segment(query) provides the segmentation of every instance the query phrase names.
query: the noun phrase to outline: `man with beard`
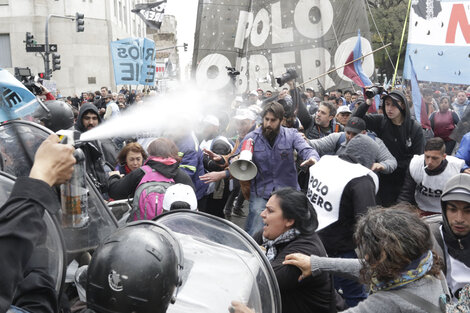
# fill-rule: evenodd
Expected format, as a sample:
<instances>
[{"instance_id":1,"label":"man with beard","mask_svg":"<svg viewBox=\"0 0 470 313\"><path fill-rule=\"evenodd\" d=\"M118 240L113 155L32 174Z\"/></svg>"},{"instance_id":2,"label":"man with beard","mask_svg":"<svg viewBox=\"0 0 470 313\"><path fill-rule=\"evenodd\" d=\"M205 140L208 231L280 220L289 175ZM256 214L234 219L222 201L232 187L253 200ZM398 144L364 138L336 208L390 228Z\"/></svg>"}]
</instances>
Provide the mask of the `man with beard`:
<instances>
[{"instance_id":1,"label":"man with beard","mask_svg":"<svg viewBox=\"0 0 470 313\"><path fill-rule=\"evenodd\" d=\"M310 147L300 134L294 129L282 127L281 122L284 116L284 110L282 105L277 102L272 102L265 105L262 114L263 121L262 126L247 134L237 151L238 153L246 140L252 139L254 142L252 162L257 166L257 174L251 182L249 205L249 212L246 223L245 229L251 236L262 229L263 223L260 214L264 209L269 198L272 192L283 187L292 187L301 190L297 181L297 174L294 157L294 150L296 150L298 159L306 160L300 166L306 166L313 165L319 157L316 151Z\"/></svg>"},{"instance_id":2,"label":"man with beard","mask_svg":"<svg viewBox=\"0 0 470 313\"><path fill-rule=\"evenodd\" d=\"M111 171L113 167L111 164L116 164L117 154L117 148L111 139L107 139L103 140L98 140L90 141L81 146L86 158L86 168L87 172L91 177L94 182L96 187L100 190L104 197L107 198L107 177L106 172ZM75 124L75 129L80 133L86 132L98 126L101 121L97 107L94 104L86 103L81 106L77 120Z\"/></svg>"}]
</instances>

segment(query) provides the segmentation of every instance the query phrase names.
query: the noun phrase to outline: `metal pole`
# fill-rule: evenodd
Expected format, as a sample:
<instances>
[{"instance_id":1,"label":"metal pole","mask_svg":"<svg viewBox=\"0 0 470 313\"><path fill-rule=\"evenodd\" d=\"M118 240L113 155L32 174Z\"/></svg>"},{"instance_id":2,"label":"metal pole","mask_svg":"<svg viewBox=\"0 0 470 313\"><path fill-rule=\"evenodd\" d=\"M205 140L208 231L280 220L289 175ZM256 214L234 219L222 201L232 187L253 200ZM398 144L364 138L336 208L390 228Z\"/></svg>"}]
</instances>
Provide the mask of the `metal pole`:
<instances>
[{"instance_id":1,"label":"metal pole","mask_svg":"<svg viewBox=\"0 0 470 313\"><path fill-rule=\"evenodd\" d=\"M44 62L45 76L48 80L51 78L52 70L50 70L50 66L49 63L50 59L49 38L48 34L49 22L50 18L54 17L75 20L75 18L73 17L62 16L58 15L50 14L47 17L46 21L45 30L45 60Z\"/></svg>"},{"instance_id":2,"label":"metal pole","mask_svg":"<svg viewBox=\"0 0 470 313\"><path fill-rule=\"evenodd\" d=\"M383 46L372 51L347 63L341 66L328 71L314 78L302 83L303 84L299 84L298 87L302 86L317 79L329 74L339 69L343 68L348 65L353 63L370 55L391 45L391 43L386 44L388 45Z\"/></svg>"},{"instance_id":3,"label":"metal pole","mask_svg":"<svg viewBox=\"0 0 470 313\"><path fill-rule=\"evenodd\" d=\"M49 46L49 42L48 31L49 21L52 16L53 15L49 14L46 20L45 31L45 57L44 61L45 77L48 81L49 80L51 75L49 65L50 59L49 57L50 53Z\"/></svg>"}]
</instances>

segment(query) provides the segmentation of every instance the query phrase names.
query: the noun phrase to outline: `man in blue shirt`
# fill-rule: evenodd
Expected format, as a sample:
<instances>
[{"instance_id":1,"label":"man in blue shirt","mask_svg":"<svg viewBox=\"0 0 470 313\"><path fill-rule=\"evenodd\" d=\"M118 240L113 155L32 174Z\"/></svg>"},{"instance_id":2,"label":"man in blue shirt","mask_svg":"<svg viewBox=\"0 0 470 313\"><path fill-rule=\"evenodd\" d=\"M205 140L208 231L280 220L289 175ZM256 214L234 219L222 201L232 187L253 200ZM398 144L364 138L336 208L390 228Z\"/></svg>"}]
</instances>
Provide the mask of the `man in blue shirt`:
<instances>
[{"instance_id":1,"label":"man in blue shirt","mask_svg":"<svg viewBox=\"0 0 470 313\"><path fill-rule=\"evenodd\" d=\"M266 105L262 113L263 123L261 127L247 134L244 139L240 147L242 146L244 141L251 138L254 142L253 155L252 160L257 167L257 174L255 178L251 180L251 185L249 207L249 212L245 227L245 229L251 236L262 229L263 223L260 214L264 209L268 199L273 191L283 187L292 187L300 190L297 180L297 174L294 156L294 150L297 150L297 157L304 160L300 167L312 165L319 159L317 152L311 147L295 129L286 128L281 126L281 122L284 116L284 110L282 105L276 102L271 102Z\"/></svg>"}]
</instances>

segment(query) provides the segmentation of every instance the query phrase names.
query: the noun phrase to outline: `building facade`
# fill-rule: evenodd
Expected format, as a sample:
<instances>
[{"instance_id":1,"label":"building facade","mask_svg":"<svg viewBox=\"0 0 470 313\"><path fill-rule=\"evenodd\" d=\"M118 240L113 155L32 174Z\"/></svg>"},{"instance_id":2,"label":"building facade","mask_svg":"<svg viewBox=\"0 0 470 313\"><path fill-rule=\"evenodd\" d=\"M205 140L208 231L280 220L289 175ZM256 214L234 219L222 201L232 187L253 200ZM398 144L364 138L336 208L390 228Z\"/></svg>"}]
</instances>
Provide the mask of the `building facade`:
<instances>
[{"instance_id":1,"label":"building facade","mask_svg":"<svg viewBox=\"0 0 470 313\"><path fill-rule=\"evenodd\" d=\"M78 94L83 91L94 91L105 85L116 92L110 47L110 42L129 37L143 37L147 36L145 24L137 15L131 12L136 3L148 1L134 0L0 0L0 67L8 70L14 74L14 67L29 67L34 75L44 71L44 62L40 53L26 52L25 45L26 32L32 33L38 44L45 44L45 28L47 16L51 14L62 16L75 16L76 12L83 13L85 17L85 32L76 32L76 25L75 21L58 17L52 17L49 22L49 44L57 44L61 62L61 69L52 73L52 79L63 96Z\"/></svg>"}]
</instances>

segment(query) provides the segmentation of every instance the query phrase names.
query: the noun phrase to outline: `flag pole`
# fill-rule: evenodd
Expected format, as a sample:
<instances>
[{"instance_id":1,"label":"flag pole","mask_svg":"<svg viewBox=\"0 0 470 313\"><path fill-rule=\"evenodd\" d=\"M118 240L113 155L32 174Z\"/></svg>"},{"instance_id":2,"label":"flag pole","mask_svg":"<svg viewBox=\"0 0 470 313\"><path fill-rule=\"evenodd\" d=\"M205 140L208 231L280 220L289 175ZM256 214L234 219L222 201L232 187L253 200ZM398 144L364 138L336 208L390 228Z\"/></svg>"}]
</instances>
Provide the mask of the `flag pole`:
<instances>
[{"instance_id":1,"label":"flag pole","mask_svg":"<svg viewBox=\"0 0 470 313\"><path fill-rule=\"evenodd\" d=\"M327 75L335 71L345 67L350 64L351 64L368 56L391 45L391 43L388 43L388 44L378 48L368 53L349 62L344 64L344 65L337 67L317 76L316 77L309 80L298 85L298 87L302 86L317 79Z\"/></svg>"}]
</instances>

